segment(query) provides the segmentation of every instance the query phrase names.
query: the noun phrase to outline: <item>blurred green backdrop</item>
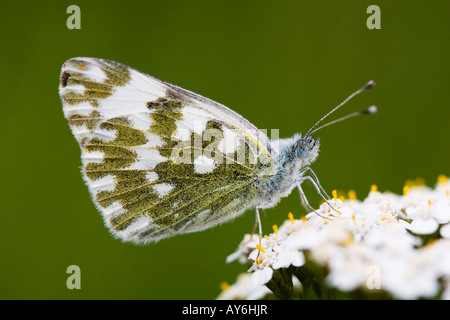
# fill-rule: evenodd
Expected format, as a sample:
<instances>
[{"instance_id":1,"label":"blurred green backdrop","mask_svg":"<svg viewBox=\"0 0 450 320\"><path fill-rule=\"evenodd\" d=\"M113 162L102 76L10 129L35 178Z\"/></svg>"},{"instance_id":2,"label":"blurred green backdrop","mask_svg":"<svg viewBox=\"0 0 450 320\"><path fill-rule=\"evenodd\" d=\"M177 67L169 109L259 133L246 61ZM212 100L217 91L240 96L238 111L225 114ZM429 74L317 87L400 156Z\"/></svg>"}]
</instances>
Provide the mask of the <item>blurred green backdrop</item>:
<instances>
[{"instance_id":1,"label":"blurred green backdrop","mask_svg":"<svg viewBox=\"0 0 450 320\"><path fill-rule=\"evenodd\" d=\"M375 105L379 106L379 114L350 120L319 131L323 149L313 167L325 189L355 190L360 198L365 198L371 184L377 184L380 190L400 193L406 179L423 177L428 185L433 185L438 174L449 174L450 36L450 1L219 1L9 1L2 4L0 24L1 39L0 116L1 148L0 299L213 299L219 294L221 281L233 283L238 273L246 271L246 267L237 263L225 264L225 257L234 251L244 234L251 231L254 219L253 210L229 223L204 232L175 237L153 245L137 246L115 240L110 236L92 202L80 174L80 151L63 115L58 93L60 66L69 58L79 56L99 57L118 61L227 105L262 129L280 129L281 138L306 130L317 120L351 93L373 78L378 83L376 87L353 100L334 117ZM289 210L299 217L303 212L296 190L274 209L265 210L262 219L265 233L271 232L271 226L286 220ZM370 30L366 27L367 7L375 3L381 8L381 30ZM66 7L76 3L81 9L81 30L68 30ZM66 268L73 264L81 267L81 290L68 290ZM310 184L304 188L314 204L319 200Z\"/></svg>"}]
</instances>

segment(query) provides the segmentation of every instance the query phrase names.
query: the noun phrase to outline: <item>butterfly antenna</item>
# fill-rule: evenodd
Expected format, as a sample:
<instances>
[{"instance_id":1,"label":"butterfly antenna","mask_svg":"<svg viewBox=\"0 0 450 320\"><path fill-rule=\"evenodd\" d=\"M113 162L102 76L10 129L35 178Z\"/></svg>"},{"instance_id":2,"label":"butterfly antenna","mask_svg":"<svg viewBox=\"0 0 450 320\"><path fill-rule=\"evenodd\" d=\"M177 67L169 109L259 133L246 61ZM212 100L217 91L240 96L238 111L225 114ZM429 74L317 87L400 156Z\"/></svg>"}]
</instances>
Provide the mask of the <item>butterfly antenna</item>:
<instances>
[{"instance_id":1,"label":"butterfly antenna","mask_svg":"<svg viewBox=\"0 0 450 320\"><path fill-rule=\"evenodd\" d=\"M332 124L334 124L353 117L361 115L372 114L377 112L377 107L373 105L368 108L364 110L352 113L345 116L341 118L334 120L319 127L309 133L310 135L319 130Z\"/></svg>"},{"instance_id":2,"label":"butterfly antenna","mask_svg":"<svg viewBox=\"0 0 450 320\"><path fill-rule=\"evenodd\" d=\"M341 103L329 112L313 125L306 134L305 137L308 136L314 132L324 127L332 124L358 115L369 114L375 113L377 110L375 106L372 106L367 109L363 111L353 113L331 122L324 125L315 130L314 130L317 126L319 124L330 115L333 113L354 97L368 89L372 88L375 84L375 82L371 80L364 86L350 95Z\"/></svg>"}]
</instances>

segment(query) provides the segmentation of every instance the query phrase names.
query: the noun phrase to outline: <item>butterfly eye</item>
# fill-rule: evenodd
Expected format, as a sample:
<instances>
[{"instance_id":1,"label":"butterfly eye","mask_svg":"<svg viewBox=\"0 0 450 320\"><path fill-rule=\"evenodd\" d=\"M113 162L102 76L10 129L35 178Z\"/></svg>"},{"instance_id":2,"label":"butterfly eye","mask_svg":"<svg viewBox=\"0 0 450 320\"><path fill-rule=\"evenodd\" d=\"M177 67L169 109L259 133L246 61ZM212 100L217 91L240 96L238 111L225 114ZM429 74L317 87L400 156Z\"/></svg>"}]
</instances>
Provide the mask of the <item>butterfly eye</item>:
<instances>
[{"instance_id":1,"label":"butterfly eye","mask_svg":"<svg viewBox=\"0 0 450 320\"><path fill-rule=\"evenodd\" d=\"M306 150L307 152L307 141L303 140L305 139L300 139L293 147L293 153L299 158L301 158L304 154Z\"/></svg>"}]
</instances>

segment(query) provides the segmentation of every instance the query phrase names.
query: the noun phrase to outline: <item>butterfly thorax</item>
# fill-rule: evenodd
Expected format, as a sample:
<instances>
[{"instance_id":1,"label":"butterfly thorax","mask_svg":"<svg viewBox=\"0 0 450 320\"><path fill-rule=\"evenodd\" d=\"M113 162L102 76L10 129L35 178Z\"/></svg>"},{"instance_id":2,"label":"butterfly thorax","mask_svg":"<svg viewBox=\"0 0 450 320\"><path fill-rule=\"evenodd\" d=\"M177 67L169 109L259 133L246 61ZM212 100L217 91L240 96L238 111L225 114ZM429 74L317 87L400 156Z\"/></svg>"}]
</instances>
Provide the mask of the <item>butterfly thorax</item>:
<instances>
[{"instance_id":1,"label":"butterfly thorax","mask_svg":"<svg viewBox=\"0 0 450 320\"><path fill-rule=\"evenodd\" d=\"M274 145L279 147L274 149L278 151L275 159L276 169L272 175L263 177L258 180L256 184L258 192L258 202L261 204L265 203L264 207L272 207L283 197L287 196L295 186L295 179L301 176L299 171L306 166L310 165L317 157L319 152L320 140L316 140L309 136L303 137L296 135L291 138L274 141Z\"/></svg>"}]
</instances>

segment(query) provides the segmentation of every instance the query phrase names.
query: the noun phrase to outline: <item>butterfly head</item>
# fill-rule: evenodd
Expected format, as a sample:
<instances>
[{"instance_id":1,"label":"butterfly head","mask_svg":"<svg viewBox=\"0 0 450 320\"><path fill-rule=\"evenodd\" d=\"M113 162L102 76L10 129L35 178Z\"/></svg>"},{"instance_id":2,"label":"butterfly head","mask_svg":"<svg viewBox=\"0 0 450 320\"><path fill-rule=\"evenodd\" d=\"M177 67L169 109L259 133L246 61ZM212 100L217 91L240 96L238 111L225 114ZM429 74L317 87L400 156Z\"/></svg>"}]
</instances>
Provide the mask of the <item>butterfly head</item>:
<instances>
[{"instance_id":1,"label":"butterfly head","mask_svg":"<svg viewBox=\"0 0 450 320\"><path fill-rule=\"evenodd\" d=\"M309 135L305 135L304 137L300 138L297 142L296 148L295 149L295 153L297 158L302 161L303 166L309 165L317 158L319 150L320 144L320 139L315 139Z\"/></svg>"}]
</instances>

